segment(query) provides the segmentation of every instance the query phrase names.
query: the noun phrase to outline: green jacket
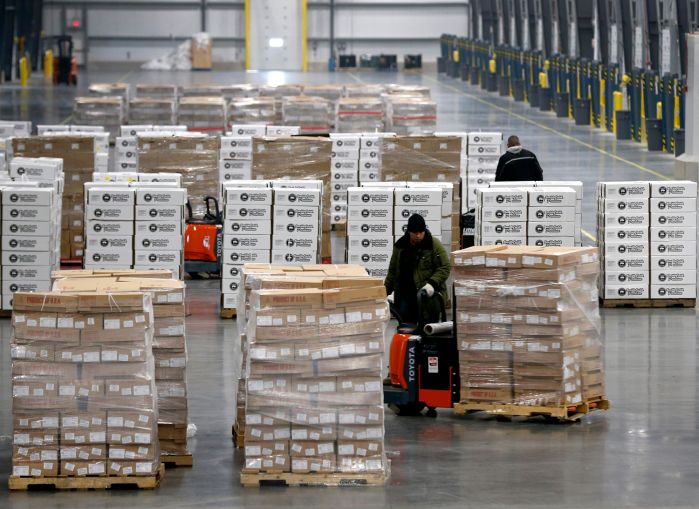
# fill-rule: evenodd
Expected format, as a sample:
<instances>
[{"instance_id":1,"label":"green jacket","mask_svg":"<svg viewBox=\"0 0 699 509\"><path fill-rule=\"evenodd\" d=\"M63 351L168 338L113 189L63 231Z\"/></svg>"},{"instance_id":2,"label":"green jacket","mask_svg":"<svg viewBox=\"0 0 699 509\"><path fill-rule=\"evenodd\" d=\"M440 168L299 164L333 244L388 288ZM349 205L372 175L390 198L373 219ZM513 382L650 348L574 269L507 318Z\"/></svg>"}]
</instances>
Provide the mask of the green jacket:
<instances>
[{"instance_id":1,"label":"green jacket","mask_svg":"<svg viewBox=\"0 0 699 509\"><path fill-rule=\"evenodd\" d=\"M413 278L416 291L418 291L427 283L431 284L437 293L441 294L446 305L448 301L448 293L446 283L451 269L448 255L440 241L436 239L427 231L423 240L417 248L417 253ZM387 276L384 283L388 294L400 290L402 279L407 276L401 273L401 267L405 266L401 258L411 246L408 232L395 242ZM436 299L429 299L423 314L435 316L439 311L439 304Z\"/></svg>"}]
</instances>

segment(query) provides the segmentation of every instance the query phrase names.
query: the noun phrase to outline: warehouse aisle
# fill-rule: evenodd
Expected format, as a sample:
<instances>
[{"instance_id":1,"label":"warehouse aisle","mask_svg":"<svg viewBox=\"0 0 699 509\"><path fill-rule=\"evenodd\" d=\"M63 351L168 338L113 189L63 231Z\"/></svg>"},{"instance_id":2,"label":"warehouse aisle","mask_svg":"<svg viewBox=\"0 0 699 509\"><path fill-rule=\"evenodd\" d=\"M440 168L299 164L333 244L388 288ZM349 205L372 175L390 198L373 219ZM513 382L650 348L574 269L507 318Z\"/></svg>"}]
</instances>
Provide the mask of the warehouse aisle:
<instances>
[{"instance_id":1,"label":"warehouse aisle","mask_svg":"<svg viewBox=\"0 0 699 509\"><path fill-rule=\"evenodd\" d=\"M243 489L237 480L243 454L233 448L231 437L235 372L234 345L239 339L236 322L217 318L217 281L193 281L188 284L189 401L191 418L199 430L192 443L195 468L169 470L161 488L155 492L8 493L4 480L10 471L11 446L9 320L0 320L0 508L18 509L42 507L101 508L278 507L407 507L425 503L435 507L504 507L552 505L570 507L696 507L696 459L699 455L699 378L696 310L603 310L608 396L614 407L607 414L591 415L580 424L509 423L482 416L459 418L444 410L436 419L386 417L386 447L392 463L392 477L387 488L329 489ZM320 73L278 75L273 73L161 73L124 70L82 73L80 91L88 81L124 80L133 83L146 82L217 83L274 79L319 82L396 82L429 84L439 105L439 125L442 130L499 130L520 135L525 145L537 153L548 179L579 179L585 183L584 228L594 236L595 207L594 186L598 180L660 179L673 173L671 156L650 154L633 142L618 143L609 135L572 124L446 78L418 74ZM0 89L0 118L18 117L26 111L35 123L68 121L74 90L33 88L23 91L3 85Z\"/></svg>"}]
</instances>

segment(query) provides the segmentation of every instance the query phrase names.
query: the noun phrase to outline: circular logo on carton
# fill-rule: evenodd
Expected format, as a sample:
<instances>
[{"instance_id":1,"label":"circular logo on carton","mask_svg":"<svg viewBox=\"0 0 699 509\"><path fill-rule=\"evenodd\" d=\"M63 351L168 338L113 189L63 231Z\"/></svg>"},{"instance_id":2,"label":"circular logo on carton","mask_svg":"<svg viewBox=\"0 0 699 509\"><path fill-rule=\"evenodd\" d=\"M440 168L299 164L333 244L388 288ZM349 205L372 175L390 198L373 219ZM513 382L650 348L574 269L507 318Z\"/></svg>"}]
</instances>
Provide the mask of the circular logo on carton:
<instances>
[{"instance_id":1,"label":"circular logo on carton","mask_svg":"<svg viewBox=\"0 0 699 509\"><path fill-rule=\"evenodd\" d=\"M367 248L370 246L371 242L367 239L362 239L361 243L362 245L362 247Z\"/></svg>"},{"instance_id":2,"label":"circular logo on carton","mask_svg":"<svg viewBox=\"0 0 699 509\"><path fill-rule=\"evenodd\" d=\"M94 214L95 217L102 217L103 213L104 212L100 209L95 209Z\"/></svg>"},{"instance_id":3,"label":"circular logo on carton","mask_svg":"<svg viewBox=\"0 0 699 509\"><path fill-rule=\"evenodd\" d=\"M494 245L502 245L503 243L503 241L499 239L494 242Z\"/></svg>"},{"instance_id":4,"label":"circular logo on carton","mask_svg":"<svg viewBox=\"0 0 699 509\"><path fill-rule=\"evenodd\" d=\"M238 283L234 281L232 282L231 282L229 286L230 290L237 291L238 289Z\"/></svg>"},{"instance_id":5,"label":"circular logo on carton","mask_svg":"<svg viewBox=\"0 0 699 509\"><path fill-rule=\"evenodd\" d=\"M341 184L335 184L334 187L335 190L338 191L342 190L342 188Z\"/></svg>"},{"instance_id":6,"label":"circular logo on carton","mask_svg":"<svg viewBox=\"0 0 699 509\"><path fill-rule=\"evenodd\" d=\"M370 256L366 253L362 255L362 261L365 262L365 263L370 261Z\"/></svg>"},{"instance_id":7,"label":"circular logo on carton","mask_svg":"<svg viewBox=\"0 0 699 509\"><path fill-rule=\"evenodd\" d=\"M622 216L618 218L618 224L619 224L623 225L626 224L627 220L624 216Z\"/></svg>"},{"instance_id":8,"label":"circular logo on carton","mask_svg":"<svg viewBox=\"0 0 699 509\"><path fill-rule=\"evenodd\" d=\"M239 128L237 132L239 135L243 135L244 133L244 129L240 128Z\"/></svg>"},{"instance_id":9,"label":"circular logo on carton","mask_svg":"<svg viewBox=\"0 0 699 509\"><path fill-rule=\"evenodd\" d=\"M365 233L369 232L370 228L369 225L365 224L362 224L360 228L363 233Z\"/></svg>"},{"instance_id":10,"label":"circular logo on carton","mask_svg":"<svg viewBox=\"0 0 699 509\"><path fill-rule=\"evenodd\" d=\"M623 187L621 187L618 192L620 194L618 195L625 196L627 193L627 188Z\"/></svg>"},{"instance_id":11,"label":"circular logo on carton","mask_svg":"<svg viewBox=\"0 0 699 509\"><path fill-rule=\"evenodd\" d=\"M151 243L151 241L147 239L143 239L142 243L143 247L147 247L146 248L150 247Z\"/></svg>"},{"instance_id":12,"label":"circular logo on carton","mask_svg":"<svg viewBox=\"0 0 699 509\"><path fill-rule=\"evenodd\" d=\"M153 198L151 194L149 193L148 193L144 195L144 201L147 202L151 202Z\"/></svg>"},{"instance_id":13,"label":"circular logo on carton","mask_svg":"<svg viewBox=\"0 0 699 509\"><path fill-rule=\"evenodd\" d=\"M661 296L665 296L667 294L667 290L664 288L659 288L658 290L658 294Z\"/></svg>"},{"instance_id":14,"label":"circular logo on carton","mask_svg":"<svg viewBox=\"0 0 699 509\"><path fill-rule=\"evenodd\" d=\"M231 261L235 262L239 260L239 254L237 253L231 253L230 257Z\"/></svg>"},{"instance_id":15,"label":"circular logo on carton","mask_svg":"<svg viewBox=\"0 0 699 509\"><path fill-rule=\"evenodd\" d=\"M19 198L18 195L13 193L14 194L10 195L10 201L13 202L17 202Z\"/></svg>"},{"instance_id":16,"label":"circular logo on carton","mask_svg":"<svg viewBox=\"0 0 699 509\"><path fill-rule=\"evenodd\" d=\"M285 243L287 247L293 247L295 245L295 241L292 239L287 239Z\"/></svg>"},{"instance_id":17,"label":"circular logo on carton","mask_svg":"<svg viewBox=\"0 0 699 509\"><path fill-rule=\"evenodd\" d=\"M663 230L662 230L658 232L658 237L662 239L665 239L667 236L667 232Z\"/></svg>"},{"instance_id":18,"label":"circular logo on carton","mask_svg":"<svg viewBox=\"0 0 699 509\"><path fill-rule=\"evenodd\" d=\"M291 224L289 224L286 229L287 229L288 232L294 232L296 230L296 226Z\"/></svg>"},{"instance_id":19,"label":"circular logo on carton","mask_svg":"<svg viewBox=\"0 0 699 509\"><path fill-rule=\"evenodd\" d=\"M239 246L240 242L241 241L237 238L233 238L232 240L231 238L231 245L232 247L236 247Z\"/></svg>"},{"instance_id":20,"label":"circular logo on carton","mask_svg":"<svg viewBox=\"0 0 699 509\"><path fill-rule=\"evenodd\" d=\"M18 291L19 288L17 284L11 284L9 290L10 288L10 291L14 293L14 292Z\"/></svg>"},{"instance_id":21,"label":"circular logo on carton","mask_svg":"<svg viewBox=\"0 0 699 509\"><path fill-rule=\"evenodd\" d=\"M249 194L247 193L241 193L240 198L241 201L243 202L247 202L249 199Z\"/></svg>"},{"instance_id":22,"label":"circular logo on carton","mask_svg":"<svg viewBox=\"0 0 699 509\"><path fill-rule=\"evenodd\" d=\"M12 224L9 229L10 229L11 233L16 233L19 229L17 225L16 224Z\"/></svg>"},{"instance_id":23,"label":"circular logo on carton","mask_svg":"<svg viewBox=\"0 0 699 509\"><path fill-rule=\"evenodd\" d=\"M542 239L538 239L535 243L536 246L544 246L544 241Z\"/></svg>"},{"instance_id":24,"label":"circular logo on carton","mask_svg":"<svg viewBox=\"0 0 699 509\"><path fill-rule=\"evenodd\" d=\"M402 214L403 218L409 218L410 214L410 211L406 209L402 211Z\"/></svg>"},{"instance_id":25,"label":"circular logo on carton","mask_svg":"<svg viewBox=\"0 0 699 509\"><path fill-rule=\"evenodd\" d=\"M296 215L296 211L292 209L289 209L287 212L287 216L291 218L295 217Z\"/></svg>"},{"instance_id":26,"label":"circular logo on carton","mask_svg":"<svg viewBox=\"0 0 699 509\"><path fill-rule=\"evenodd\" d=\"M622 245L621 244L618 248L618 252L623 254L624 253L625 253L627 249L626 246Z\"/></svg>"},{"instance_id":27,"label":"circular logo on carton","mask_svg":"<svg viewBox=\"0 0 699 509\"><path fill-rule=\"evenodd\" d=\"M661 253L665 253L667 249L667 246L663 244L659 244L657 247L658 252Z\"/></svg>"},{"instance_id":28,"label":"circular logo on carton","mask_svg":"<svg viewBox=\"0 0 699 509\"><path fill-rule=\"evenodd\" d=\"M537 195L537 201L539 204L543 204L545 200L543 196L539 195L538 197Z\"/></svg>"},{"instance_id":29,"label":"circular logo on carton","mask_svg":"<svg viewBox=\"0 0 699 509\"><path fill-rule=\"evenodd\" d=\"M625 268L627 264L626 260L619 260L618 262L618 266L621 268Z\"/></svg>"},{"instance_id":30,"label":"circular logo on carton","mask_svg":"<svg viewBox=\"0 0 699 509\"><path fill-rule=\"evenodd\" d=\"M497 197L496 195L496 202L500 204L504 202L505 200L503 196L502 195L498 195Z\"/></svg>"},{"instance_id":31,"label":"circular logo on carton","mask_svg":"<svg viewBox=\"0 0 699 509\"><path fill-rule=\"evenodd\" d=\"M92 256L93 261L98 262L101 260L101 255L97 253Z\"/></svg>"},{"instance_id":32,"label":"circular logo on carton","mask_svg":"<svg viewBox=\"0 0 699 509\"><path fill-rule=\"evenodd\" d=\"M626 295L627 292L625 288L621 288L617 290L618 295L622 297L626 296Z\"/></svg>"},{"instance_id":33,"label":"circular logo on carton","mask_svg":"<svg viewBox=\"0 0 699 509\"><path fill-rule=\"evenodd\" d=\"M619 202L618 205L618 209L621 210L625 210L626 206L627 206L626 202Z\"/></svg>"},{"instance_id":34,"label":"circular logo on carton","mask_svg":"<svg viewBox=\"0 0 699 509\"><path fill-rule=\"evenodd\" d=\"M667 222L667 217L665 216L659 216L658 219L658 223L662 225L665 225Z\"/></svg>"},{"instance_id":35,"label":"circular logo on carton","mask_svg":"<svg viewBox=\"0 0 699 509\"><path fill-rule=\"evenodd\" d=\"M150 224L148 228L149 228L149 231L154 233L157 232L158 228L159 227L155 224Z\"/></svg>"},{"instance_id":36,"label":"circular logo on carton","mask_svg":"<svg viewBox=\"0 0 699 509\"><path fill-rule=\"evenodd\" d=\"M337 212L341 212L342 210L342 206L340 205L335 205L334 210ZM339 216L338 217L339 219Z\"/></svg>"},{"instance_id":37,"label":"circular logo on carton","mask_svg":"<svg viewBox=\"0 0 699 509\"><path fill-rule=\"evenodd\" d=\"M369 210L365 209L364 208L361 212L362 217L366 218L369 217L370 213Z\"/></svg>"},{"instance_id":38,"label":"circular logo on carton","mask_svg":"<svg viewBox=\"0 0 699 509\"><path fill-rule=\"evenodd\" d=\"M101 224L95 224L93 227L93 231L98 233L102 231L102 227L103 228Z\"/></svg>"},{"instance_id":39,"label":"circular logo on carton","mask_svg":"<svg viewBox=\"0 0 699 509\"><path fill-rule=\"evenodd\" d=\"M248 213L247 209L243 208L242 207L239 211L239 215L242 217L246 217L248 214Z\"/></svg>"},{"instance_id":40,"label":"circular logo on carton","mask_svg":"<svg viewBox=\"0 0 699 509\"><path fill-rule=\"evenodd\" d=\"M11 255L10 255L9 259L11 263L16 263L18 260L19 259L17 255L13 254Z\"/></svg>"},{"instance_id":41,"label":"circular logo on carton","mask_svg":"<svg viewBox=\"0 0 699 509\"><path fill-rule=\"evenodd\" d=\"M407 203L408 203L412 200L411 199L410 195L407 195L407 194L403 196L403 201Z\"/></svg>"},{"instance_id":42,"label":"circular logo on carton","mask_svg":"<svg viewBox=\"0 0 699 509\"><path fill-rule=\"evenodd\" d=\"M480 137L478 136L474 136L474 143L476 143L480 141Z\"/></svg>"},{"instance_id":43,"label":"circular logo on carton","mask_svg":"<svg viewBox=\"0 0 699 509\"><path fill-rule=\"evenodd\" d=\"M151 209L149 212L150 217L156 217L158 216L158 212L157 209Z\"/></svg>"},{"instance_id":44,"label":"circular logo on carton","mask_svg":"<svg viewBox=\"0 0 699 509\"><path fill-rule=\"evenodd\" d=\"M659 274L658 278L661 282L665 282L667 279L667 275L662 273L660 274Z\"/></svg>"},{"instance_id":45,"label":"circular logo on carton","mask_svg":"<svg viewBox=\"0 0 699 509\"><path fill-rule=\"evenodd\" d=\"M619 275L618 280L621 282L625 282L627 278L626 274L623 274L623 273Z\"/></svg>"},{"instance_id":46,"label":"circular logo on carton","mask_svg":"<svg viewBox=\"0 0 699 509\"><path fill-rule=\"evenodd\" d=\"M342 140L340 139L336 141L337 146L341 147L344 144Z\"/></svg>"},{"instance_id":47,"label":"circular logo on carton","mask_svg":"<svg viewBox=\"0 0 699 509\"><path fill-rule=\"evenodd\" d=\"M544 226L542 225L536 225L535 227L535 231L538 233L543 233L544 231Z\"/></svg>"},{"instance_id":48,"label":"circular logo on carton","mask_svg":"<svg viewBox=\"0 0 699 509\"><path fill-rule=\"evenodd\" d=\"M230 271L229 272L231 276L238 276L240 273L239 269L236 267L231 267Z\"/></svg>"},{"instance_id":49,"label":"circular logo on carton","mask_svg":"<svg viewBox=\"0 0 699 509\"><path fill-rule=\"evenodd\" d=\"M103 194L105 195L102 195L102 201L106 203L107 203L111 201L111 195L107 194Z\"/></svg>"},{"instance_id":50,"label":"circular logo on carton","mask_svg":"<svg viewBox=\"0 0 699 509\"><path fill-rule=\"evenodd\" d=\"M150 254L148 257L149 261L152 262L156 262L157 260L157 255L153 254Z\"/></svg>"},{"instance_id":51,"label":"circular logo on carton","mask_svg":"<svg viewBox=\"0 0 699 509\"><path fill-rule=\"evenodd\" d=\"M496 225L495 230L495 232L499 234L503 232L504 229L502 225Z\"/></svg>"},{"instance_id":52,"label":"circular logo on carton","mask_svg":"<svg viewBox=\"0 0 699 509\"><path fill-rule=\"evenodd\" d=\"M368 203L370 200L370 195L366 194L364 194L361 196L361 200L365 203Z\"/></svg>"},{"instance_id":53,"label":"circular logo on carton","mask_svg":"<svg viewBox=\"0 0 699 509\"><path fill-rule=\"evenodd\" d=\"M619 231L617 234L618 238L621 239L625 239L626 237L626 232L624 231Z\"/></svg>"},{"instance_id":54,"label":"circular logo on carton","mask_svg":"<svg viewBox=\"0 0 699 509\"><path fill-rule=\"evenodd\" d=\"M295 258L293 257L295 256L289 253L285 255L285 261L289 262L293 262Z\"/></svg>"},{"instance_id":55,"label":"circular logo on carton","mask_svg":"<svg viewBox=\"0 0 699 509\"><path fill-rule=\"evenodd\" d=\"M289 202L294 203L297 201L297 196L294 194L289 194L288 199Z\"/></svg>"},{"instance_id":56,"label":"circular logo on carton","mask_svg":"<svg viewBox=\"0 0 699 509\"><path fill-rule=\"evenodd\" d=\"M666 202L662 201L660 202L658 202L658 209L662 210L666 209L667 205Z\"/></svg>"},{"instance_id":57,"label":"circular logo on carton","mask_svg":"<svg viewBox=\"0 0 699 509\"><path fill-rule=\"evenodd\" d=\"M26 171L25 168L21 167L20 166L17 170L18 175L23 175L25 172Z\"/></svg>"},{"instance_id":58,"label":"circular logo on carton","mask_svg":"<svg viewBox=\"0 0 699 509\"><path fill-rule=\"evenodd\" d=\"M128 141L124 140L122 142L122 146L125 147L129 146L128 145Z\"/></svg>"},{"instance_id":59,"label":"circular logo on carton","mask_svg":"<svg viewBox=\"0 0 699 509\"><path fill-rule=\"evenodd\" d=\"M19 211L16 209L12 209L10 212L11 217L15 218L19 216Z\"/></svg>"},{"instance_id":60,"label":"circular logo on carton","mask_svg":"<svg viewBox=\"0 0 699 509\"><path fill-rule=\"evenodd\" d=\"M18 276L19 275L19 271L15 269L12 269L10 272L10 276L13 277L13 278Z\"/></svg>"},{"instance_id":61,"label":"circular logo on carton","mask_svg":"<svg viewBox=\"0 0 699 509\"><path fill-rule=\"evenodd\" d=\"M658 266L661 268L665 268L667 265L667 261L664 259L660 259L658 262Z\"/></svg>"},{"instance_id":62,"label":"circular logo on carton","mask_svg":"<svg viewBox=\"0 0 699 509\"><path fill-rule=\"evenodd\" d=\"M231 226L231 230L234 232L238 232L240 229L240 224L238 223L232 223Z\"/></svg>"},{"instance_id":63,"label":"circular logo on carton","mask_svg":"<svg viewBox=\"0 0 699 509\"><path fill-rule=\"evenodd\" d=\"M496 210L495 215L496 218L503 218L505 214L504 211L500 210Z\"/></svg>"},{"instance_id":64,"label":"circular logo on carton","mask_svg":"<svg viewBox=\"0 0 699 509\"><path fill-rule=\"evenodd\" d=\"M224 168L227 169L231 169L232 165L231 163L224 163ZM230 175L228 173L226 176L227 179L230 179Z\"/></svg>"},{"instance_id":65,"label":"circular logo on carton","mask_svg":"<svg viewBox=\"0 0 699 509\"><path fill-rule=\"evenodd\" d=\"M544 211L540 210L538 210L535 215L536 215L536 218L541 219L543 219L545 215Z\"/></svg>"},{"instance_id":66,"label":"circular logo on carton","mask_svg":"<svg viewBox=\"0 0 699 509\"><path fill-rule=\"evenodd\" d=\"M668 191L666 186L661 186L658 188L658 192L660 195L664 195L667 194L667 190Z\"/></svg>"},{"instance_id":67,"label":"circular logo on carton","mask_svg":"<svg viewBox=\"0 0 699 509\"><path fill-rule=\"evenodd\" d=\"M11 239L9 243L10 247L15 248L13 247L17 247L18 243L19 242L15 239Z\"/></svg>"},{"instance_id":68,"label":"circular logo on carton","mask_svg":"<svg viewBox=\"0 0 699 509\"><path fill-rule=\"evenodd\" d=\"M108 247L109 243L110 242L106 239L101 239L100 241L100 245L103 247Z\"/></svg>"},{"instance_id":69,"label":"circular logo on carton","mask_svg":"<svg viewBox=\"0 0 699 509\"><path fill-rule=\"evenodd\" d=\"M366 162L364 165L364 166L366 169L370 169L371 168L371 164L370 162Z\"/></svg>"}]
</instances>

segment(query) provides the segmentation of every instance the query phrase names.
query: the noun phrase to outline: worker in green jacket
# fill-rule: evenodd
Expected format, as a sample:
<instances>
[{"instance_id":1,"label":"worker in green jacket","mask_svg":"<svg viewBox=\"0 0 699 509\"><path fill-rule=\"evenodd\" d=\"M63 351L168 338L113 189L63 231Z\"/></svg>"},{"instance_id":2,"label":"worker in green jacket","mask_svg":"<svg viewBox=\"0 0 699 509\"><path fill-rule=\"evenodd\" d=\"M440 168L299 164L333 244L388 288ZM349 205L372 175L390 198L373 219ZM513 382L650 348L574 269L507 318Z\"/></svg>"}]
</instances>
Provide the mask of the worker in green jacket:
<instances>
[{"instance_id":1,"label":"worker in green jacket","mask_svg":"<svg viewBox=\"0 0 699 509\"><path fill-rule=\"evenodd\" d=\"M424 218L418 214L413 214L409 219L406 233L394 245L388 273L384 283L388 294L394 293L394 303L402 320L409 322L418 321L417 310L417 295L420 290L428 297L422 301L422 323L438 322L440 307L439 302L434 298L435 293L441 294L445 303L447 299L447 290L446 283L451 269L448 256L440 241L432 236L426 225Z\"/></svg>"}]
</instances>

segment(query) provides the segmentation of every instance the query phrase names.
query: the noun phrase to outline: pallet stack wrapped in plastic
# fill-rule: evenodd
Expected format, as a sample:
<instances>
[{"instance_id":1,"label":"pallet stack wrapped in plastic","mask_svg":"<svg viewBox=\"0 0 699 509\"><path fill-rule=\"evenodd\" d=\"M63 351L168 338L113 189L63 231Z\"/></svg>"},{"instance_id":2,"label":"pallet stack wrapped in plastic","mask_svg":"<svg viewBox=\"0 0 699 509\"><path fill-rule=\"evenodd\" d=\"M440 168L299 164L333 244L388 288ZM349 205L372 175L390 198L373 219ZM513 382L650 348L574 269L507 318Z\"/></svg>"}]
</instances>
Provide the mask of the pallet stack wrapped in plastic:
<instances>
[{"instance_id":1,"label":"pallet stack wrapped in plastic","mask_svg":"<svg viewBox=\"0 0 699 509\"><path fill-rule=\"evenodd\" d=\"M387 98L387 129L394 131L398 134L402 135L419 134L427 134L436 132L437 114L437 107L436 103L428 97L422 97L410 95L389 95Z\"/></svg>"},{"instance_id":2,"label":"pallet stack wrapped in plastic","mask_svg":"<svg viewBox=\"0 0 699 509\"><path fill-rule=\"evenodd\" d=\"M277 123L277 106L274 97L251 97L249 98L235 98L230 101L228 105L228 109L229 115L228 119L229 125L238 124L260 124L265 125Z\"/></svg>"},{"instance_id":3,"label":"pallet stack wrapped in plastic","mask_svg":"<svg viewBox=\"0 0 699 509\"><path fill-rule=\"evenodd\" d=\"M172 98L135 97L129 101L129 122L132 124L144 124L175 125L177 117L177 100Z\"/></svg>"},{"instance_id":4,"label":"pallet stack wrapped in plastic","mask_svg":"<svg viewBox=\"0 0 699 509\"><path fill-rule=\"evenodd\" d=\"M138 172L139 168L138 149L138 135L144 135L152 136L159 135L182 135L187 133L187 126L181 126L169 125L163 126L148 124L141 125L133 125L121 126L119 135L115 139L114 162L113 171L122 172Z\"/></svg>"},{"instance_id":5,"label":"pallet stack wrapped in plastic","mask_svg":"<svg viewBox=\"0 0 699 509\"><path fill-rule=\"evenodd\" d=\"M291 96L282 98L282 121L284 125L296 126L300 126L300 134L327 134L332 130L332 126L334 122L334 106L330 101L322 97L310 96L301 95L303 96Z\"/></svg>"},{"instance_id":6,"label":"pallet stack wrapped in plastic","mask_svg":"<svg viewBox=\"0 0 699 509\"><path fill-rule=\"evenodd\" d=\"M12 138L16 136L27 137L31 135L32 131L32 121L18 121L0 120L0 174L7 173L7 164L12 157Z\"/></svg>"},{"instance_id":7,"label":"pallet stack wrapped in plastic","mask_svg":"<svg viewBox=\"0 0 699 509\"><path fill-rule=\"evenodd\" d=\"M19 292L14 297L12 321L14 331L12 340L13 436L13 477L151 476L157 473L160 463L157 423L158 414L154 378L152 303L150 295L137 292L98 292L86 294Z\"/></svg>"},{"instance_id":8,"label":"pallet stack wrapped in plastic","mask_svg":"<svg viewBox=\"0 0 699 509\"><path fill-rule=\"evenodd\" d=\"M102 96L98 97L75 97L72 119L78 124L82 124L90 126L103 126L109 132L111 137L115 137L120 126L125 123L127 118L126 113L126 106L122 97L118 96Z\"/></svg>"},{"instance_id":9,"label":"pallet stack wrapped in plastic","mask_svg":"<svg viewBox=\"0 0 699 509\"><path fill-rule=\"evenodd\" d=\"M138 84L136 86L135 93L136 97L143 98L177 100L179 95L179 88L177 85L157 84Z\"/></svg>"},{"instance_id":10,"label":"pallet stack wrapped in plastic","mask_svg":"<svg viewBox=\"0 0 699 509\"><path fill-rule=\"evenodd\" d=\"M382 279L362 277L320 277L301 281L288 289L267 289L263 283L251 291L249 317L246 331L249 350L246 369L245 448L245 465L240 479L245 483L248 475L265 473L322 474L341 473L360 477L372 474L385 477L388 470L384 450L383 389L381 372L383 352L383 330L389 314ZM321 474L316 480L323 483Z\"/></svg>"},{"instance_id":11,"label":"pallet stack wrapped in plastic","mask_svg":"<svg viewBox=\"0 0 699 509\"><path fill-rule=\"evenodd\" d=\"M358 84L349 84L345 86L345 95L348 97L376 97L380 98L386 91L385 85L375 84Z\"/></svg>"},{"instance_id":12,"label":"pallet stack wrapped in plastic","mask_svg":"<svg viewBox=\"0 0 699 509\"><path fill-rule=\"evenodd\" d=\"M270 123L281 125L283 124L282 109L282 102L285 97L298 96L302 94L304 88L300 85L292 84L284 84L282 85L266 85L260 86L259 91L260 98L270 98L274 99L275 121Z\"/></svg>"},{"instance_id":13,"label":"pallet stack wrapped in plastic","mask_svg":"<svg viewBox=\"0 0 699 509\"><path fill-rule=\"evenodd\" d=\"M356 97L345 97L338 100L336 109L335 130L340 133L379 132L384 130L385 124L385 107L383 102L380 97L366 97L358 96Z\"/></svg>"},{"instance_id":14,"label":"pallet stack wrapped in plastic","mask_svg":"<svg viewBox=\"0 0 699 509\"><path fill-rule=\"evenodd\" d=\"M210 135L218 135L222 134L226 131L227 119L227 106L225 100L221 97L199 96L185 96L180 99L177 110L177 123L187 126L190 130L204 132Z\"/></svg>"},{"instance_id":15,"label":"pallet stack wrapped in plastic","mask_svg":"<svg viewBox=\"0 0 699 509\"><path fill-rule=\"evenodd\" d=\"M191 86L186 86L181 89L181 97L222 97L223 91L223 85L189 85Z\"/></svg>"},{"instance_id":16,"label":"pallet stack wrapped in plastic","mask_svg":"<svg viewBox=\"0 0 699 509\"><path fill-rule=\"evenodd\" d=\"M190 455L187 444L188 411L186 369L187 359L185 308L185 282L173 279L172 273L167 270L117 270L111 271L67 270L53 273L53 290L61 292L74 292L105 291L110 287L118 287L123 291L136 291L151 294L153 306L153 338L152 347L155 364L154 376L157 395L160 452L166 463L173 456Z\"/></svg>"},{"instance_id":17,"label":"pallet stack wrapped in plastic","mask_svg":"<svg viewBox=\"0 0 699 509\"><path fill-rule=\"evenodd\" d=\"M568 408L604 396L604 378L598 297L596 282L599 271L597 248L570 248L523 246L476 246L452 253L455 303L455 320L461 380L461 403L468 409L499 410L492 405L514 405L538 407Z\"/></svg>"},{"instance_id":18,"label":"pallet stack wrapped in plastic","mask_svg":"<svg viewBox=\"0 0 699 509\"><path fill-rule=\"evenodd\" d=\"M254 84L235 84L231 85L222 86L222 94L228 103L233 100L258 97L259 95L259 86Z\"/></svg>"},{"instance_id":19,"label":"pallet stack wrapped in plastic","mask_svg":"<svg viewBox=\"0 0 699 509\"><path fill-rule=\"evenodd\" d=\"M331 223L336 225L346 221L347 213L347 188L358 186L359 172L359 160L361 136L357 134L341 134L331 133L330 138L332 142L331 165L331 184L332 190L331 199Z\"/></svg>"}]
</instances>

